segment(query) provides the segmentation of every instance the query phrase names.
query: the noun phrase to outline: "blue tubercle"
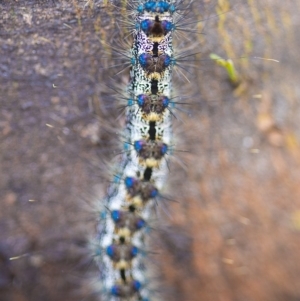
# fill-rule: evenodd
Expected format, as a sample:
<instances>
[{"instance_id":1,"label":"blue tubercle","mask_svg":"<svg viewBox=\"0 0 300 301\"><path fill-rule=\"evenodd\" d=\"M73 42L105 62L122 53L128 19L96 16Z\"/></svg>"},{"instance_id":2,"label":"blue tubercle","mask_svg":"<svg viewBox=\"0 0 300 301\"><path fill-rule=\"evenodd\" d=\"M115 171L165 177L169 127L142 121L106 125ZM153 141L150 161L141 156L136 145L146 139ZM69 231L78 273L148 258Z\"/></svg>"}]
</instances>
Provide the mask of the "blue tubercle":
<instances>
[{"instance_id":1,"label":"blue tubercle","mask_svg":"<svg viewBox=\"0 0 300 301\"><path fill-rule=\"evenodd\" d=\"M144 9L148 11L153 11L156 5L156 2L154 1L149 1L144 4Z\"/></svg>"},{"instance_id":2,"label":"blue tubercle","mask_svg":"<svg viewBox=\"0 0 300 301\"><path fill-rule=\"evenodd\" d=\"M158 191L155 187L151 192L150 196L151 198L155 198L158 194Z\"/></svg>"},{"instance_id":3,"label":"blue tubercle","mask_svg":"<svg viewBox=\"0 0 300 301\"><path fill-rule=\"evenodd\" d=\"M140 229L144 227L146 223L142 218L138 220L136 224L137 229Z\"/></svg>"},{"instance_id":4,"label":"blue tubercle","mask_svg":"<svg viewBox=\"0 0 300 301\"><path fill-rule=\"evenodd\" d=\"M133 258L134 257L137 256L137 255L139 252L138 248L134 246L133 246L131 250L131 254Z\"/></svg>"},{"instance_id":5,"label":"blue tubercle","mask_svg":"<svg viewBox=\"0 0 300 301\"><path fill-rule=\"evenodd\" d=\"M164 155L166 154L168 150L168 146L166 144L163 144L162 148L161 146L161 154Z\"/></svg>"},{"instance_id":6,"label":"blue tubercle","mask_svg":"<svg viewBox=\"0 0 300 301\"><path fill-rule=\"evenodd\" d=\"M111 289L111 294L114 296L119 296L120 294L120 286L118 285L114 285Z\"/></svg>"},{"instance_id":7,"label":"blue tubercle","mask_svg":"<svg viewBox=\"0 0 300 301\"><path fill-rule=\"evenodd\" d=\"M159 1L158 3L157 1L156 8L156 12L158 12L163 13L168 11L170 6L170 4L164 1Z\"/></svg>"},{"instance_id":8,"label":"blue tubercle","mask_svg":"<svg viewBox=\"0 0 300 301\"><path fill-rule=\"evenodd\" d=\"M141 283L139 281L135 280L132 282L132 285L135 291L139 291L141 287Z\"/></svg>"},{"instance_id":9,"label":"blue tubercle","mask_svg":"<svg viewBox=\"0 0 300 301\"><path fill-rule=\"evenodd\" d=\"M147 63L149 58L151 58L151 55L147 54L148 53L144 53L140 55L139 58L139 62L142 67L145 68L147 67Z\"/></svg>"},{"instance_id":10,"label":"blue tubercle","mask_svg":"<svg viewBox=\"0 0 300 301\"><path fill-rule=\"evenodd\" d=\"M174 13L176 10L176 8L174 4L171 4L169 7L169 11L172 13Z\"/></svg>"},{"instance_id":11,"label":"blue tubercle","mask_svg":"<svg viewBox=\"0 0 300 301\"><path fill-rule=\"evenodd\" d=\"M144 5L142 4L141 4L137 7L137 11L140 13L142 13L144 9Z\"/></svg>"},{"instance_id":12,"label":"blue tubercle","mask_svg":"<svg viewBox=\"0 0 300 301\"><path fill-rule=\"evenodd\" d=\"M148 33L148 32L151 28L153 25L153 21L148 19L143 20L140 24L140 28L146 33Z\"/></svg>"},{"instance_id":13,"label":"blue tubercle","mask_svg":"<svg viewBox=\"0 0 300 301\"><path fill-rule=\"evenodd\" d=\"M107 212L105 211L101 211L100 214L100 218L101 220L105 220L107 216Z\"/></svg>"},{"instance_id":14,"label":"blue tubercle","mask_svg":"<svg viewBox=\"0 0 300 301\"><path fill-rule=\"evenodd\" d=\"M164 62L164 66L167 67L172 63L173 59L168 55L166 55L165 58Z\"/></svg>"},{"instance_id":15,"label":"blue tubercle","mask_svg":"<svg viewBox=\"0 0 300 301\"><path fill-rule=\"evenodd\" d=\"M147 12L151 12L155 13L155 12L159 13L163 13L168 11L169 10L172 14L175 10L175 7L171 5L168 2L164 1L149 1L145 3L143 7L141 6L143 5L139 5L137 9L138 11L138 12L142 13L144 8ZM169 8L172 6L172 10Z\"/></svg>"},{"instance_id":16,"label":"blue tubercle","mask_svg":"<svg viewBox=\"0 0 300 301\"><path fill-rule=\"evenodd\" d=\"M140 107L142 107L143 106L145 102L145 99L147 96L143 94L142 95L138 95L137 98L137 102Z\"/></svg>"},{"instance_id":17,"label":"blue tubercle","mask_svg":"<svg viewBox=\"0 0 300 301\"><path fill-rule=\"evenodd\" d=\"M125 184L126 188L132 188L134 184L135 180L133 177L126 177L125 180Z\"/></svg>"},{"instance_id":18,"label":"blue tubercle","mask_svg":"<svg viewBox=\"0 0 300 301\"><path fill-rule=\"evenodd\" d=\"M124 150L127 151L130 149L130 144L127 142L125 142L123 146Z\"/></svg>"},{"instance_id":19,"label":"blue tubercle","mask_svg":"<svg viewBox=\"0 0 300 301\"><path fill-rule=\"evenodd\" d=\"M141 141L135 141L134 143L134 147L137 152L140 152L142 149L144 145L144 141L140 140Z\"/></svg>"},{"instance_id":20,"label":"blue tubercle","mask_svg":"<svg viewBox=\"0 0 300 301\"><path fill-rule=\"evenodd\" d=\"M161 24L163 28L166 32L168 32L174 29L175 27L173 23L169 21L165 20L161 22Z\"/></svg>"},{"instance_id":21,"label":"blue tubercle","mask_svg":"<svg viewBox=\"0 0 300 301\"><path fill-rule=\"evenodd\" d=\"M111 213L111 218L112 218L114 222L118 222L120 220L120 216L121 216L120 210L113 210Z\"/></svg>"},{"instance_id":22,"label":"blue tubercle","mask_svg":"<svg viewBox=\"0 0 300 301\"><path fill-rule=\"evenodd\" d=\"M168 97L164 96L162 102L162 103L165 108L169 106L170 101Z\"/></svg>"},{"instance_id":23,"label":"blue tubercle","mask_svg":"<svg viewBox=\"0 0 300 301\"><path fill-rule=\"evenodd\" d=\"M97 248L95 251L95 256L101 256L102 255L102 251L101 248Z\"/></svg>"},{"instance_id":24,"label":"blue tubercle","mask_svg":"<svg viewBox=\"0 0 300 301\"><path fill-rule=\"evenodd\" d=\"M120 182L120 176L119 175L115 175L113 181L115 184L119 184Z\"/></svg>"},{"instance_id":25,"label":"blue tubercle","mask_svg":"<svg viewBox=\"0 0 300 301\"><path fill-rule=\"evenodd\" d=\"M127 105L129 106L133 106L134 104L134 100L130 98L130 99L127 100Z\"/></svg>"},{"instance_id":26,"label":"blue tubercle","mask_svg":"<svg viewBox=\"0 0 300 301\"><path fill-rule=\"evenodd\" d=\"M109 257L113 257L115 252L115 248L114 245L111 245L106 248L106 253Z\"/></svg>"}]
</instances>

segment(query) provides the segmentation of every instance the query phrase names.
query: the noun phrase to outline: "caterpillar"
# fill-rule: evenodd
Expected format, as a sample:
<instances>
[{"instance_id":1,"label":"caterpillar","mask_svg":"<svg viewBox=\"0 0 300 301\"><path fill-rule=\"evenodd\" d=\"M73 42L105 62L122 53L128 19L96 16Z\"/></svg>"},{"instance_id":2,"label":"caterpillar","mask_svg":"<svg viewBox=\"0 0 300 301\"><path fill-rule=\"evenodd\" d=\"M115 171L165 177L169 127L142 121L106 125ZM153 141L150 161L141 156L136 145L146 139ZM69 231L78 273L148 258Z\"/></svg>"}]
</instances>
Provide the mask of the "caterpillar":
<instances>
[{"instance_id":1,"label":"caterpillar","mask_svg":"<svg viewBox=\"0 0 300 301\"><path fill-rule=\"evenodd\" d=\"M116 179L110 188L104 204L103 220L98 227L100 251L97 257L100 271L100 278L104 300L137 300L146 301L154 298L149 277L150 273L146 263L149 235L150 220L155 218L155 207L159 199L167 174L167 162L172 143L172 117L170 109L172 86L173 53L172 36L177 13L176 1L146 1L132 2L132 16L134 23L132 47L130 51L131 59L130 81L127 91L130 96L125 113L126 119L126 128L124 152L120 164L120 173L116 175Z\"/></svg>"}]
</instances>

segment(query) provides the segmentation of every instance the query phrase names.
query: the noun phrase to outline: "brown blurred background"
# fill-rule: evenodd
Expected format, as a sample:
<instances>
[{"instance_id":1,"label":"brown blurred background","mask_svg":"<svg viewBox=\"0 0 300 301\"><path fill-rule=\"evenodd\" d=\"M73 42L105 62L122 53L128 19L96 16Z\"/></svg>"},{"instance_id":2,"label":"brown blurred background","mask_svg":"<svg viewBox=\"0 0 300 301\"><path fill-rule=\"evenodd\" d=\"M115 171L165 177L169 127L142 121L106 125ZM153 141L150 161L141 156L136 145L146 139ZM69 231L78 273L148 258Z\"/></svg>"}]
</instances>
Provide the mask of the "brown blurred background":
<instances>
[{"instance_id":1,"label":"brown blurred background","mask_svg":"<svg viewBox=\"0 0 300 301\"><path fill-rule=\"evenodd\" d=\"M176 47L178 55L184 51L201 52L186 62L190 84L180 75L175 76L175 95L189 95L186 101L192 103L184 112L175 112L177 117L174 126L176 145L167 192L176 202L164 202L161 217L162 225L156 233L160 240L153 242L156 253L153 265L159 267L165 300L208 301L295 301L300 300L300 203L299 169L300 163L298 120L300 116L299 99L299 18L300 1L258 0L238 1L220 0L216 1L195 1L190 11L196 13L191 18L205 21L187 26L205 34L195 35L187 31L179 32ZM119 63L113 56L110 45L126 47L119 37L127 34L124 25L118 21L122 12L106 1L11 1L3 0L0 5L0 165L1 169L0 180L0 301L23 301L97 300L89 284L96 271L87 252L88 237L93 235L97 218L95 205L104 194L111 174L109 168L117 153L122 118L115 122L120 113L108 87L127 81L126 71L112 80L116 68L106 68ZM232 58L241 82L235 87L229 82L226 70L209 60L209 53L215 53L224 58Z\"/></svg>"}]
</instances>

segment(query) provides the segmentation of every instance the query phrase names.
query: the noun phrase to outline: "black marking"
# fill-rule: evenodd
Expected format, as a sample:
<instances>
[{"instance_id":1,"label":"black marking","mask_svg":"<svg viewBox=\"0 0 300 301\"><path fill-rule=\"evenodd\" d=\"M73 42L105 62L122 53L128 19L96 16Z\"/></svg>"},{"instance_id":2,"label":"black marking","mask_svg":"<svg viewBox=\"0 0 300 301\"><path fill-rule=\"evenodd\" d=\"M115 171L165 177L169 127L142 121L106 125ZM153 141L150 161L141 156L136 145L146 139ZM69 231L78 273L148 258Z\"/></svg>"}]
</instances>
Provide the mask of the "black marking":
<instances>
[{"instance_id":1,"label":"black marking","mask_svg":"<svg viewBox=\"0 0 300 301\"><path fill-rule=\"evenodd\" d=\"M136 211L136 207L134 205L130 205L128 208L130 212L135 212Z\"/></svg>"},{"instance_id":2,"label":"black marking","mask_svg":"<svg viewBox=\"0 0 300 301\"><path fill-rule=\"evenodd\" d=\"M144 176L143 176L145 181L149 181L151 179L152 173L152 168L147 167L144 172Z\"/></svg>"},{"instance_id":3,"label":"black marking","mask_svg":"<svg viewBox=\"0 0 300 301\"><path fill-rule=\"evenodd\" d=\"M123 281L126 282L126 278L125 269L121 269L120 271L120 275Z\"/></svg>"},{"instance_id":4,"label":"black marking","mask_svg":"<svg viewBox=\"0 0 300 301\"><path fill-rule=\"evenodd\" d=\"M158 57L158 49L159 43L157 42L155 42L153 46L153 57Z\"/></svg>"},{"instance_id":5,"label":"black marking","mask_svg":"<svg viewBox=\"0 0 300 301\"><path fill-rule=\"evenodd\" d=\"M151 94L152 94L156 95L158 92L158 80L151 80Z\"/></svg>"},{"instance_id":6,"label":"black marking","mask_svg":"<svg viewBox=\"0 0 300 301\"><path fill-rule=\"evenodd\" d=\"M149 130L148 132L150 141L151 140L156 140L156 122L149 122Z\"/></svg>"}]
</instances>

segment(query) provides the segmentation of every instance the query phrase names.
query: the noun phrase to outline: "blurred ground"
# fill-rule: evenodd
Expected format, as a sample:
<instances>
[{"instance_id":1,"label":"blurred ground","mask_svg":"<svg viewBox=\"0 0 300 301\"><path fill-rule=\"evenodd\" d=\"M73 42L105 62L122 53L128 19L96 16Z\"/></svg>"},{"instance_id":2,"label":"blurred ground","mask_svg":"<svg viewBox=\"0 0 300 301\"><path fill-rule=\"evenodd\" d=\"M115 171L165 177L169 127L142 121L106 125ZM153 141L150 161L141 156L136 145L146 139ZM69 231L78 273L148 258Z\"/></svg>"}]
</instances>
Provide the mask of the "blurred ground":
<instances>
[{"instance_id":1,"label":"blurred ground","mask_svg":"<svg viewBox=\"0 0 300 301\"><path fill-rule=\"evenodd\" d=\"M178 150L189 149L188 153L176 153L171 166L169 189L177 200L163 217L166 226L160 231L161 241L156 243L160 253L156 259L163 275L166 300L248 301L293 301L300 300L300 272L299 139L299 53L300 39L298 31L300 1L259 0L231 1L206 1L206 5L195 0L193 10L199 18L217 14L219 18L210 18L204 23L191 25L201 31L205 23L204 35L197 35L197 42L186 31L178 50L193 44L201 54L194 65L191 84L176 80L175 86L183 88L175 93L191 94L191 102L198 104L187 113L179 113L175 128ZM96 300L86 280L95 271L87 255L88 234L94 232L96 215L89 212L87 203L94 201L94 187L104 194L107 183L106 164L114 158L112 133L120 129L122 120L115 122L119 113L109 97L109 90L102 85L109 85L113 70L107 70L109 47L105 42L120 44L117 40L122 33L115 8L104 1L19 1L1 1L0 36L0 169L0 194L1 200L0 225L0 301L21 301ZM225 58L233 58L242 83L234 89L228 81L226 71L207 60L211 51ZM123 82L125 74L116 80Z\"/></svg>"}]
</instances>

